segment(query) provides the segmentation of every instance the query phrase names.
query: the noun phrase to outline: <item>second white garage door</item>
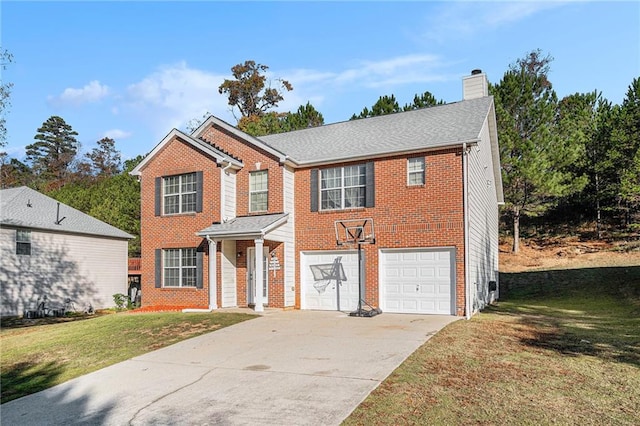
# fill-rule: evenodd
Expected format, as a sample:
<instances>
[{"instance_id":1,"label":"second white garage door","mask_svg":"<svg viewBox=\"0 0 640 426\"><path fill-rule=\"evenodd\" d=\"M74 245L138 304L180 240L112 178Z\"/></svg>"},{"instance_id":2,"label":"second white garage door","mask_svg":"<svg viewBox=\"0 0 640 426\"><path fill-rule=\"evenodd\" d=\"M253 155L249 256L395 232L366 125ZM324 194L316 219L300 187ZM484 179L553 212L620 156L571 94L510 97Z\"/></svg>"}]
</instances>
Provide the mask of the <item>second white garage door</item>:
<instances>
[{"instance_id":1,"label":"second white garage door","mask_svg":"<svg viewBox=\"0 0 640 426\"><path fill-rule=\"evenodd\" d=\"M417 249L380 250L380 294L381 308L383 312L398 313L431 314L440 314L451 315L455 314L454 304L455 298L455 249Z\"/></svg>"}]
</instances>

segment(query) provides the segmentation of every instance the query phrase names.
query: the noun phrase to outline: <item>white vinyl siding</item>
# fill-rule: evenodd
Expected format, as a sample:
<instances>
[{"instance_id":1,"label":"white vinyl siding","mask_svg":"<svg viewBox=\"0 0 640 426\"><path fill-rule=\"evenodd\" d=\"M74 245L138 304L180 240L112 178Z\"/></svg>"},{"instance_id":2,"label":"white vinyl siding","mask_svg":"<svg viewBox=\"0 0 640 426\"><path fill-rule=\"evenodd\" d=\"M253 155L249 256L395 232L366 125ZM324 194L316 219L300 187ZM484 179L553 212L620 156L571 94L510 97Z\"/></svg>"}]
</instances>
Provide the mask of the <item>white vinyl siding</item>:
<instances>
[{"instance_id":1,"label":"white vinyl siding","mask_svg":"<svg viewBox=\"0 0 640 426\"><path fill-rule=\"evenodd\" d=\"M236 217L236 171L229 170L222 172L222 192L221 215L222 219L230 219Z\"/></svg>"},{"instance_id":2,"label":"white vinyl siding","mask_svg":"<svg viewBox=\"0 0 640 426\"><path fill-rule=\"evenodd\" d=\"M197 194L196 177L196 172L182 175L171 176L163 178L163 186L164 214L174 214L196 212L196 198Z\"/></svg>"},{"instance_id":3,"label":"white vinyl siding","mask_svg":"<svg viewBox=\"0 0 640 426\"><path fill-rule=\"evenodd\" d=\"M295 177L293 169L286 166L283 169L284 212L289 213L288 221L283 226L285 232L284 241L284 290L284 307L291 307L295 305L295 272L296 274L294 226L295 222L294 199L294 181Z\"/></svg>"},{"instance_id":4,"label":"white vinyl siding","mask_svg":"<svg viewBox=\"0 0 640 426\"><path fill-rule=\"evenodd\" d=\"M222 240L221 255L221 307L225 308L237 306L237 289L236 266L236 241L232 240Z\"/></svg>"},{"instance_id":5,"label":"white vinyl siding","mask_svg":"<svg viewBox=\"0 0 640 426\"><path fill-rule=\"evenodd\" d=\"M365 206L366 177L366 169L365 165L356 165L352 166L339 167L321 170L320 175L320 205L322 210L327 210L353 208Z\"/></svg>"},{"instance_id":6,"label":"white vinyl siding","mask_svg":"<svg viewBox=\"0 0 640 426\"><path fill-rule=\"evenodd\" d=\"M71 298L76 308L81 310L90 304L96 309L102 309L114 307L113 294L120 293L127 294L127 240L57 233L31 230L31 256L15 255L15 247L16 229L0 228L0 250L4 271L2 278L3 293L1 315L22 315L25 310L35 309L38 298L46 294L51 307L63 306L65 298Z\"/></svg>"},{"instance_id":7,"label":"white vinyl siding","mask_svg":"<svg viewBox=\"0 0 640 426\"><path fill-rule=\"evenodd\" d=\"M425 182L425 157L416 157L414 158L409 158L407 162L407 174L408 172L407 181L409 186L418 185L423 185Z\"/></svg>"},{"instance_id":8,"label":"white vinyl siding","mask_svg":"<svg viewBox=\"0 0 640 426\"><path fill-rule=\"evenodd\" d=\"M265 170L250 172L249 193L250 191L250 201L249 212L262 212L268 210L268 171Z\"/></svg>"},{"instance_id":9,"label":"white vinyl siding","mask_svg":"<svg viewBox=\"0 0 640 426\"><path fill-rule=\"evenodd\" d=\"M164 287L196 287L196 248L184 248L182 249L167 249L163 250L163 281Z\"/></svg>"},{"instance_id":10,"label":"white vinyl siding","mask_svg":"<svg viewBox=\"0 0 640 426\"><path fill-rule=\"evenodd\" d=\"M488 123L485 122L478 145L470 147L468 159L469 203L468 213L469 217L469 275L471 289L472 311L475 312L483 308L498 296L497 292L493 294L489 291L489 281L498 281L498 207L495 188Z\"/></svg>"}]
</instances>

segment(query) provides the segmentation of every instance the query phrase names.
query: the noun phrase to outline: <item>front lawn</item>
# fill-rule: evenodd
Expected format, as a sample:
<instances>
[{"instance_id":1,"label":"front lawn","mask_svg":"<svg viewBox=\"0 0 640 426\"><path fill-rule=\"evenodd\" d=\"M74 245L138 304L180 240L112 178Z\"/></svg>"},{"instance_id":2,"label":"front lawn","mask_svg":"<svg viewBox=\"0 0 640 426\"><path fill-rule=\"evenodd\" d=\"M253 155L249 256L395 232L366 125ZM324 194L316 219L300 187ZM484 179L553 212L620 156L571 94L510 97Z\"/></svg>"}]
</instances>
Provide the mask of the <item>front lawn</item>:
<instances>
[{"instance_id":1,"label":"front lawn","mask_svg":"<svg viewBox=\"0 0 640 426\"><path fill-rule=\"evenodd\" d=\"M345 425L389 424L442 425L482 424L503 425L542 425L551 424L574 425L637 425L640 404L640 266L535 271L501 274L501 286L509 289L503 301L466 321L458 321L448 326L415 352L366 399L345 421Z\"/></svg>"},{"instance_id":2,"label":"front lawn","mask_svg":"<svg viewBox=\"0 0 640 426\"><path fill-rule=\"evenodd\" d=\"M3 327L0 333L0 382L2 403L42 390L105 367L186 339L232 325L255 317L254 315L237 313L184 313L167 312L138 314L119 313L76 321L25 327Z\"/></svg>"}]
</instances>

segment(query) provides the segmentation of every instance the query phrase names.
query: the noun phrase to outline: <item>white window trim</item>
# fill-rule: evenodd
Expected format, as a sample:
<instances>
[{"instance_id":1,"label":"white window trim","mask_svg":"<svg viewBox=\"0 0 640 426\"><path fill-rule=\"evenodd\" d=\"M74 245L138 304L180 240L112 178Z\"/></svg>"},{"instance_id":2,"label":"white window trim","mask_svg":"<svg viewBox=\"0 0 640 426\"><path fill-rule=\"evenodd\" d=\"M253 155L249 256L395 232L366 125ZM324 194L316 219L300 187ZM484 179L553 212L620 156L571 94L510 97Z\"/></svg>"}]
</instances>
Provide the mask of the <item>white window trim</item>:
<instances>
[{"instance_id":1,"label":"white window trim","mask_svg":"<svg viewBox=\"0 0 640 426\"><path fill-rule=\"evenodd\" d=\"M190 213L195 213L197 209L197 174L194 172L190 173L186 173L179 175L166 176L162 178L162 214L166 216ZM178 212L166 213L166 200L168 196L178 196ZM184 192L182 190L182 181L185 176L189 176L194 175L194 183L196 184L196 188L194 191ZM166 194L166 183L168 178L178 178L178 193ZM193 210L183 210L183 196L193 194L195 194L196 200Z\"/></svg>"},{"instance_id":2,"label":"white window trim","mask_svg":"<svg viewBox=\"0 0 640 426\"><path fill-rule=\"evenodd\" d=\"M249 212L253 213L258 212L264 212L268 211L268 201L269 175L268 170L256 170L258 171L253 171L249 173ZM266 194L267 200L266 204L265 209L258 209L254 210L252 204L252 195L262 194ZM262 175L263 173L266 178L266 189L262 190L252 190L252 177Z\"/></svg>"},{"instance_id":3,"label":"white window trim","mask_svg":"<svg viewBox=\"0 0 640 426\"><path fill-rule=\"evenodd\" d=\"M30 256L32 252L32 246L31 229L16 229L16 235L15 240L16 244L15 251L16 255L23 256ZM18 248L19 244L28 245L28 249L29 247L28 253L19 253ZM21 233L25 233L28 237L24 240L19 237Z\"/></svg>"},{"instance_id":4,"label":"white window trim","mask_svg":"<svg viewBox=\"0 0 640 426\"><path fill-rule=\"evenodd\" d=\"M198 275L197 266L197 248L171 248L162 250L162 288L197 288L197 273ZM168 267L166 264L166 253L169 251L179 251L179 266L175 267ZM168 277L166 273L167 269L178 270L178 285L167 285L166 281ZM183 285L183 271L187 269L193 269L194 273L194 285ZM193 250L194 256L194 266L188 266L184 265L185 256L184 255L185 250Z\"/></svg>"},{"instance_id":5,"label":"white window trim","mask_svg":"<svg viewBox=\"0 0 640 426\"><path fill-rule=\"evenodd\" d=\"M412 157L407 159L407 186L419 186L425 184L425 176L426 162L424 157ZM412 160L417 160L421 162L421 169L417 170L411 170L410 165ZM411 183L411 178L410 180L412 174L419 174L421 178L421 182L417 183Z\"/></svg>"},{"instance_id":6,"label":"white window trim","mask_svg":"<svg viewBox=\"0 0 640 426\"><path fill-rule=\"evenodd\" d=\"M320 170L318 182L319 188L319 205L318 207L320 211L329 211L364 208L366 205L366 166L363 164L355 164L355 165L335 167ZM345 186L345 169L352 167L364 167L365 171L364 170L365 182L362 184ZM345 206L346 196L345 197L346 190L353 188L363 188L365 192L365 195L360 206L351 206L347 207ZM322 187L323 175L329 170L340 170L340 186L336 187L323 189ZM338 190L340 190L340 207L332 208L323 208L323 193L325 192Z\"/></svg>"}]
</instances>

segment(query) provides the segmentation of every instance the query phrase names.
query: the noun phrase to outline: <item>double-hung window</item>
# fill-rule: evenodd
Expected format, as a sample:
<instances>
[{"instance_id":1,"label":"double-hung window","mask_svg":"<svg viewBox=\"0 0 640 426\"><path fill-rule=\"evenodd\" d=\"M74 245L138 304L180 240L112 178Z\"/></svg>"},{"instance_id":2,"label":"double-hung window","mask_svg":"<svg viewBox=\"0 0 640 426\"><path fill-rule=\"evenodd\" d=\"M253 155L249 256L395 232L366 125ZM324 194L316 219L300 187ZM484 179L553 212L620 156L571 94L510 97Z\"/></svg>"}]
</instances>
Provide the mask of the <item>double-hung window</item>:
<instances>
[{"instance_id":1,"label":"double-hung window","mask_svg":"<svg viewBox=\"0 0 640 426\"><path fill-rule=\"evenodd\" d=\"M31 255L31 230L27 229L16 229L16 255Z\"/></svg>"},{"instance_id":2,"label":"double-hung window","mask_svg":"<svg viewBox=\"0 0 640 426\"><path fill-rule=\"evenodd\" d=\"M196 287L197 266L196 257L196 248L182 248L180 249L167 249L163 250L163 283L165 287Z\"/></svg>"},{"instance_id":3,"label":"double-hung window","mask_svg":"<svg viewBox=\"0 0 640 426\"><path fill-rule=\"evenodd\" d=\"M354 165L352 166L339 167L321 170L320 177L320 206L322 210L354 208L365 206L366 181L366 169L365 165Z\"/></svg>"},{"instance_id":4,"label":"double-hung window","mask_svg":"<svg viewBox=\"0 0 640 426\"><path fill-rule=\"evenodd\" d=\"M409 158L407 164L407 182L409 186L416 185L423 185L425 182L425 161L424 157L416 157L412 158Z\"/></svg>"},{"instance_id":5,"label":"double-hung window","mask_svg":"<svg viewBox=\"0 0 640 426\"><path fill-rule=\"evenodd\" d=\"M262 170L251 172L249 178L250 180L249 185L250 201L249 212L260 212L268 210L268 170Z\"/></svg>"},{"instance_id":6,"label":"double-hung window","mask_svg":"<svg viewBox=\"0 0 640 426\"><path fill-rule=\"evenodd\" d=\"M190 173L181 175L164 177L163 180L164 214L174 214L196 212L196 196L197 192L196 173Z\"/></svg>"}]
</instances>

